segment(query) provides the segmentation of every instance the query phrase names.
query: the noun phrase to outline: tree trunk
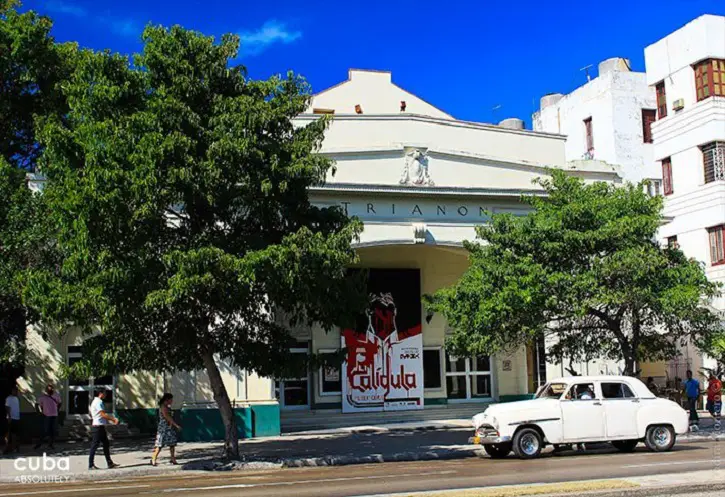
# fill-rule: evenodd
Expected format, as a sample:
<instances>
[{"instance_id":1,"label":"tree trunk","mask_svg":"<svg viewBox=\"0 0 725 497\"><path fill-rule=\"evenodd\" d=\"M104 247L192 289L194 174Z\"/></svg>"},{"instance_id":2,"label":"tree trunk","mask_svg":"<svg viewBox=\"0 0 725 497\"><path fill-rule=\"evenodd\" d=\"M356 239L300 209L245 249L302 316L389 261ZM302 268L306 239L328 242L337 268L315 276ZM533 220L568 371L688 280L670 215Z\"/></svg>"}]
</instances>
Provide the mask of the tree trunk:
<instances>
[{"instance_id":1,"label":"tree trunk","mask_svg":"<svg viewBox=\"0 0 725 497\"><path fill-rule=\"evenodd\" d=\"M625 364L624 375L633 377L637 375L635 369L636 365L636 361L632 354L628 354L624 356Z\"/></svg>"},{"instance_id":2,"label":"tree trunk","mask_svg":"<svg viewBox=\"0 0 725 497\"><path fill-rule=\"evenodd\" d=\"M226 459L239 459L240 455L239 450L239 444L237 426L233 409L218 367L214 359L213 352L209 350L205 350L202 354L202 358L207 372L214 397L220 412L225 429L225 441L224 450Z\"/></svg>"}]
</instances>

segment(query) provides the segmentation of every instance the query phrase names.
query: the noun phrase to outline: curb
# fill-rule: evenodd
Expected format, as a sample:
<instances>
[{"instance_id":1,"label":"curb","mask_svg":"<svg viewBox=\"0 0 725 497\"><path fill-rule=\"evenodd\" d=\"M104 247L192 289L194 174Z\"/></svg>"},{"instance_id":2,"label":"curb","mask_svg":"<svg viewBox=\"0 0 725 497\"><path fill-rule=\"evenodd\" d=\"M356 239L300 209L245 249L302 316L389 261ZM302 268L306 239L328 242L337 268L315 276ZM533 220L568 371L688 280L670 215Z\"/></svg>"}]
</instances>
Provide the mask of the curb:
<instances>
[{"instance_id":1,"label":"curb","mask_svg":"<svg viewBox=\"0 0 725 497\"><path fill-rule=\"evenodd\" d=\"M290 468L307 467L342 466L346 465L361 464L396 462L406 462L459 459L474 457L482 457L484 453L483 449L465 449L461 450L450 450L419 452L404 452L385 455L381 454L366 456L332 456L316 458L293 458L282 460L282 467Z\"/></svg>"}]
</instances>

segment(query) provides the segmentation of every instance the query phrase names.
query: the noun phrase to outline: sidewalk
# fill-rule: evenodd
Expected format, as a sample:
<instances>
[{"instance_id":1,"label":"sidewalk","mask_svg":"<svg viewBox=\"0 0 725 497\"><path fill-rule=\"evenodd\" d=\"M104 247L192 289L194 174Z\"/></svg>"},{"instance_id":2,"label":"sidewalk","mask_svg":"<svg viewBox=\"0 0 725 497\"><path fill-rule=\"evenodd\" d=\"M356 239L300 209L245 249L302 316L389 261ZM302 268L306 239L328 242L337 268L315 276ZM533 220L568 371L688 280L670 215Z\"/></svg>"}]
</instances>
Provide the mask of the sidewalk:
<instances>
[{"instance_id":1,"label":"sidewalk","mask_svg":"<svg viewBox=\"0 0 725 497\"><path fill-rule=\"evenodd\" d=\"M466 443L471 432L470 420L456 419L421 423L402 423L389 425L363 426L294 434L240 441L241 461L226 464L222 460L222 446L221 442L203 443L181 443L177 448L178 467L169 464L168 449L163 450L157 467L150 466L150 456L153 449L153 440L119 440L112 442L112 458L122 467L114 470L87 471L89 442L58 444L54 452L48 452L47 456L68 458L68 470L40 471L45 475L71 476L75 479L113 478L124 475L160 474L169 472L252 469L268 469L286 467L325 466L382 462L453 459L484 456L483 448ZM0 482L13 482L17 476L27 473L28 458L42 458L43 450L33 451L31 446L25 446L19 456L0 458ZM702 417L701 431L678 437L678 441L683 443L700 441L725 440L725 423L720 432L714 430L714 419ZM96 465L104 469L106 464L100 451L96 457ZM18 457L26 459L16 463Z\"/></svg>"}]
</instances>

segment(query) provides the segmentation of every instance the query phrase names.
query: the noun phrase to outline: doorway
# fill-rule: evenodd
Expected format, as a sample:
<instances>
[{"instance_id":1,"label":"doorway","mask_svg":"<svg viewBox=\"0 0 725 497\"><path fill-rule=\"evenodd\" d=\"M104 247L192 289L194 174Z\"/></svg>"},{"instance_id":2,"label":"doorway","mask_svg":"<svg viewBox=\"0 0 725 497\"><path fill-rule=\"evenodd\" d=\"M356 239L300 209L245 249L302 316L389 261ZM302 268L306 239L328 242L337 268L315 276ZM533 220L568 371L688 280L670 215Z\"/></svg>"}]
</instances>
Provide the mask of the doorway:
<instances>
[{"instance_id":1,"label":"doorway","mask_svg":"<svg viewBox=\"0 0 725 497\"><path fill-rule=\"evenodd\" d=\"M275 380L274 384L275 392L275 397L279 403L280 409L290 410L299 409L309 409L310 403L310 389L309 372L304 376ZM309 347L300 346L289 350L294 354L309 354Z\"/></svg>"},{"instance_id":2,"label":"doorway","mask_svg":"<svg viewBox=\"0 0 725 497\"><path fill-rule=\"evenodd\" d=\"M89 417L89 407L94 395L94 391L98 389L104 389L108 392L104 401L107 407L113 412L115 412L115 379L110 375L94 378L92 377L88 378L72 376L68 378L67 382L68 386L67 391L67 415L70 417L80 418ZM67 361L68 367L82 360L82 346L68 346Z\"/></svg>"}]
</instances>

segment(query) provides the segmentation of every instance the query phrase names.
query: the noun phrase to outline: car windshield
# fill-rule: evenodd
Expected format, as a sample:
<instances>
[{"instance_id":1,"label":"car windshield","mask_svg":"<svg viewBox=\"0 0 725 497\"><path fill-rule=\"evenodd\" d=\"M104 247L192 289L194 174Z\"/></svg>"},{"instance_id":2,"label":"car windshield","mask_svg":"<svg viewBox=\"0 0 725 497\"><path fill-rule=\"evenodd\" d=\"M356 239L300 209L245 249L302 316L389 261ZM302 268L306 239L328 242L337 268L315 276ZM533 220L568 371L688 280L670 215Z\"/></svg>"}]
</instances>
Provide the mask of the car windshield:
<instances>
[{"instance_id":1,"label":"car windshield","mask_svg":"<svg viewBox=\"0 0 725 497\"><path fill-rule=\"evenodd\" d=\"M536 396L536 398L548 398L559 399L568 386L564 383L550 383L545 386Z\"/></svg>"}]
</instances>

